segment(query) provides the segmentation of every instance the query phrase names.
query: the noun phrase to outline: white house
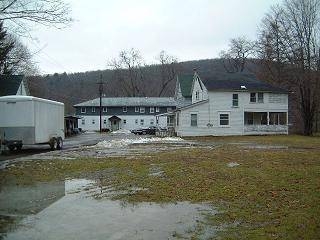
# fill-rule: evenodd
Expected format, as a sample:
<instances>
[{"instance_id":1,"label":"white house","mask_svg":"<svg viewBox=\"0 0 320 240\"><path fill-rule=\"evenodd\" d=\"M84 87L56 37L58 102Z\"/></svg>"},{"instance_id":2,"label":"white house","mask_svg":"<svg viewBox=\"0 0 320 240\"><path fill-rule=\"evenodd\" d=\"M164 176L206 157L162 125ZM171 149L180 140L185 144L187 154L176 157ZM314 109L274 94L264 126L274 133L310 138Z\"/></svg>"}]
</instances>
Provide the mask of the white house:
<instances>
[{"instance_id":1,"label":"white house","mask_svg":"<svg viewBox=\"0 0 320 240\"><path fill-rule=\"evenodd\" d=\"M274 134L288 134L288 94L284 90L259 81L253 75L240 73L218 73L212 78L202 81L196 72L192 75L181 75L177 77L175 97L177 104L177 109L173 112L175 124L175 130L178 136L202 136L211 135L215 136L228 135L251 135Z\"/></svg>"},{"instance_id":2,"label":"white house","mask_svg":"<svg viewBox=\"0 0 320 240\"><path fill-rule=\"evenodd\" d=\"M112 131L120 129L125 129L129 130L141 128L146 128L150 126L166 127L171 124L170 119L172 118L162 117L156 117L160 115L164 115L168 112L172 112L176 107L176 102L174 98L160 97L116 97L110 98L102 97L102 128L108 129ZM95 131L100 129L100 98L91 100L74 105L76 109L76 115L80 117L78 121L78 126L84 130L88 130Z\"/></svg>"}]
</instances>

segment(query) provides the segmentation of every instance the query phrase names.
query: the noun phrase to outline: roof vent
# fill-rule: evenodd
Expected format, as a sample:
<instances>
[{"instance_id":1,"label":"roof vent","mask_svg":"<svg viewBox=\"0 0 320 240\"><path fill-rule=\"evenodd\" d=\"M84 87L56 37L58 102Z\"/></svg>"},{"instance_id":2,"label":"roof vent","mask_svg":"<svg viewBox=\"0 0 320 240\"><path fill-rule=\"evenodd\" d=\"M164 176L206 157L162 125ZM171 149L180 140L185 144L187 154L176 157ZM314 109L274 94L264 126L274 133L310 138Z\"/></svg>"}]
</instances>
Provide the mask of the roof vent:
<instances>
[{"instance_id":1,"label":"roof vent","mask_svg":"<svg viewBox=\"0 0 320 240\"><path fill-rule=\"evenodd\" d=\"M241 85L241 89L247 89L245 85Z\"/></svg>"}]
</instances>

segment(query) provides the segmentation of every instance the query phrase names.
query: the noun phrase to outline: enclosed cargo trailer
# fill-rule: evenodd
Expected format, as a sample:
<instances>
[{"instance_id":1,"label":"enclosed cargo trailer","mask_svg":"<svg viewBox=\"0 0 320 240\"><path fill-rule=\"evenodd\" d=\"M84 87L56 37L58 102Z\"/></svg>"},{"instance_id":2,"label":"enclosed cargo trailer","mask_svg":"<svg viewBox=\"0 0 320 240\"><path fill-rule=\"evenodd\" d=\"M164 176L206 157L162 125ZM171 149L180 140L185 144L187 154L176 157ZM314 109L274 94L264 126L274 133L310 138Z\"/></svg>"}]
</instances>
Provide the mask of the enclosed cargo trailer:
<instances>
[{"instance_id":1,"label":"enclosed cargo trailer","mask_svg":"<svg viewBox=\"0 0 320 240\"><path fill-rule=\"evenodd\" d=\"M20 96L15 95L11 96L6 96L0 97L0 137L2 144L7 146L10 150L21 149L22 145L41 144L49 144L52 150L61 149L63 145L64 135L64 105L63 103L40 98L29 96Z\"/></svg>"}]
</instances>

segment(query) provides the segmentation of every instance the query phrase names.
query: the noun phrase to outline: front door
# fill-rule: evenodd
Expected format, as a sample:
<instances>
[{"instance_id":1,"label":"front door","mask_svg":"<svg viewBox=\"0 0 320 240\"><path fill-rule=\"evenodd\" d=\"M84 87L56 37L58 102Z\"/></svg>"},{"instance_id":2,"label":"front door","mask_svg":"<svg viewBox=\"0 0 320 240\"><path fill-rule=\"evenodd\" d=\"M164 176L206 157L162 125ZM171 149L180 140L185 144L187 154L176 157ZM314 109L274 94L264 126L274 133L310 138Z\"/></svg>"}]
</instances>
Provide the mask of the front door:
<instances>
[{"instance_id":1,"label":"front door","mask_svg":"<svg viewBox=\"0 0 320 240\"><path fill-rule=\"evenodd\" d=\"M114 131L119 130L119 120L112 120L111 123L111 130Z\"/></svg>"}]
</instances>

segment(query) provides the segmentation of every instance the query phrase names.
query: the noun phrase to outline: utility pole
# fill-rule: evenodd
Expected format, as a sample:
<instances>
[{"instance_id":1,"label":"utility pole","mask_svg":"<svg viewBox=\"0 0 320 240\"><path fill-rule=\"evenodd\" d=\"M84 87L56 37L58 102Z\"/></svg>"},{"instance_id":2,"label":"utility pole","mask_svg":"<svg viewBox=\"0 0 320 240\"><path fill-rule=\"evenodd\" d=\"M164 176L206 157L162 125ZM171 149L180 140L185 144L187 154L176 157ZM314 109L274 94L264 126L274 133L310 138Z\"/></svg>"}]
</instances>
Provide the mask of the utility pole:
<instances>
[{"instance_id":1,"label":"utility pole","mask_svg":"<svg viewBox=\"0 0 320 240\"><path fill-rule=\"evenodd\" d=\"M100 74L100 82L98 83L99 85L99 94L100 100L99 109L100 119L99 124L100 122L100 133L102 133L102 99L103 89L102 74Z\"/></svg>"}]
</instances>

